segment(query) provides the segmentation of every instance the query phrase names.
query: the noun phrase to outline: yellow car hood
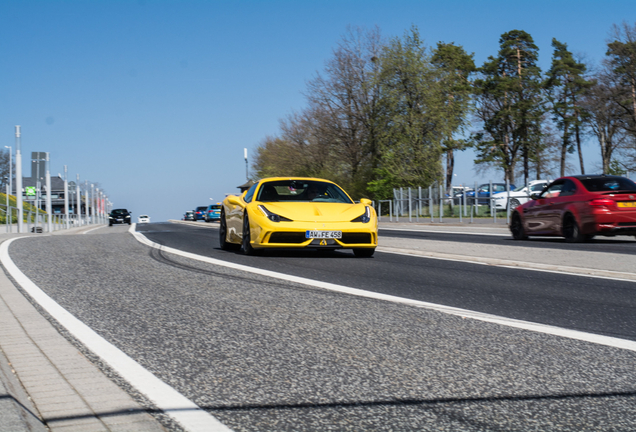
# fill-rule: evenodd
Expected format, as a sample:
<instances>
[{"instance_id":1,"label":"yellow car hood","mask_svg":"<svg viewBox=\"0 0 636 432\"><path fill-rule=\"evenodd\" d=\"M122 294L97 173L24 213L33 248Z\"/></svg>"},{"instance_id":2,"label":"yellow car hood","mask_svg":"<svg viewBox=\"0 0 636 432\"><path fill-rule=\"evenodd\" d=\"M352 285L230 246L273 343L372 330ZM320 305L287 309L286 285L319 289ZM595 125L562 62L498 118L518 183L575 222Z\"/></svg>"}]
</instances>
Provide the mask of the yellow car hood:
<instances>
[{"instance_id":1,"label":"yellow car hood","mask_svg":"<svg viewBox=\"0 0 636 432\"><path fill-rule=\"evenodd\" d=\"M365 213L365 205L361 204L330 203L308 202L259 202L258 204L263 206L272 212L298 222L311 222L315 221L328 222L348 222Z\"/></svg>"}]
</instances>

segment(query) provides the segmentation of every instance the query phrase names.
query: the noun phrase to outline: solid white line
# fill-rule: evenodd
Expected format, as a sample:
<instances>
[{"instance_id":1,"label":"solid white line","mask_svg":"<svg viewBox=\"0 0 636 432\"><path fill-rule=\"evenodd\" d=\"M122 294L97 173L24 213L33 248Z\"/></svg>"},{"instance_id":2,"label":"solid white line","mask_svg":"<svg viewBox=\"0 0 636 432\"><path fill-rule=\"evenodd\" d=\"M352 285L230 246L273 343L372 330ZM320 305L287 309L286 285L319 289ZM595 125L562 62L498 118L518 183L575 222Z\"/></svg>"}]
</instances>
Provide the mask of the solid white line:
<instances>
[{"instance_id":1,"label":"solid white line","mask_svg":"<svg viewBox=\"0 0 636 432\"><path fill-rule=\"evenodd\" d=\"M379 230L395 231L418 232L435 233L456 234L475 235L494 236L505 237L509 237L512 235L508 234L493 233L477 232L453 231L447 231L426 229L422 230L423 229L391 228L379 227Z\"/></svg>"},{"instance_id":2,"label":"solid white line","mask_svg":"<svg viewBox=\"0 0 636 432\"><path fill-rule=\"evenodd\" d=\"M166 252L212 264L256 274L352 295L403 304L433 310L444 313L525 330L588 342L636 352L636 342L628 340L605 336L536 323L519 320L447 306L392 296L310 279L242 265L202 256L157 244L153 242L140 233L131 231L133 235L139 242Z\"/></svg>"},{"instance_id":3,"label":"solid white line","mask_svg":"<svg viewBox=\"0 0 636 432\"><path fill-rule=\"evenodd\" d=\"M586 277L635 283L636 280L625 277L601 275L581 272L576 272L573 267L568 270L564 267L561 269L556 269L533 267L521 263L502 259L492 259L488 261L482 260L476 260L469 256L459 258L411 253L404 251L397 251L388 249L384 247L379 247L375 249L379 252L406 256L457 262L505 268L552 273L556 274L582 277ZM628 276L634 275L630 273L607 271L618 274L622 273ZM513 264L518 263L518 265Z\"/></svg>"},{"instance_id":4,"label":"solid white line","mask_svg":"<svg viewBox=\"0 0 636 432\"><path fill-rule=\"evenodd\" d=\"M103 228L103 226L100 226L93 228L89 230L83 232L80 234L86 234L90 232L98 229Z\"/></svg>"},{"instance_id":5,"label":"solid white line","mask_svg":"<svg viewBox=\"0 0 636 432\"><path fill-rule=\"evenodd\" d=\"M44 309L87 348L104 361L126 380L133 387L143 394L160 409L182 426L188 432L232 432L229 428L221 423L214 417L203 410L173 388L162 381L153 374L116 347L108 342L85 324L76 318L46 294L18 269L11 259L8 252L9 246L15 240L28 237L18 237L4 241L0 246L0 260L8 272L25 291Z\"/></svg>"}]
</instances>

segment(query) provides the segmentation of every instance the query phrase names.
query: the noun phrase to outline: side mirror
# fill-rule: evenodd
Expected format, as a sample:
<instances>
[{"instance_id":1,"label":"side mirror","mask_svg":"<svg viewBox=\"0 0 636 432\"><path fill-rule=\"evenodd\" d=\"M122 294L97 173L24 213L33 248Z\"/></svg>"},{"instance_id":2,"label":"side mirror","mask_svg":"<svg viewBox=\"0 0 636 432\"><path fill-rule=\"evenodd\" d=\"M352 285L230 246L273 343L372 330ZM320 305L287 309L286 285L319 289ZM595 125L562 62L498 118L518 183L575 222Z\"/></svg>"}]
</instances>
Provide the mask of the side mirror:
<instances>
[{"instance_id":1,"label":"side mirror","mask_svg":"<svg viewBox=\"0 0 636 432\"><path fill-rule=\"evenodd\" d=\"M372 206L372 201L368 199L364 198L361 198L360 201L360 203L368 206Z\"/></svg>"},{"instance_id":2,"label":"side mirror","mask_svg":"<svg viewBox=\"0 0 636 432\"><path fill-rule=\"evenodd\" d=\"M539 198L540 194L535 192L530 195L530 198L533 200L537 200Z\"/></svg>"},{"instance_id":3,"label":"side mirror","mask_svg":"<svg viewBox=\"0 0 636 432\"><path fill-rule=\"evenodd\" d=\"M232 205L240 205L240 199L238 196L234 195L229 195L227 198L228 203Z\"/></svg>"}]
</instances>

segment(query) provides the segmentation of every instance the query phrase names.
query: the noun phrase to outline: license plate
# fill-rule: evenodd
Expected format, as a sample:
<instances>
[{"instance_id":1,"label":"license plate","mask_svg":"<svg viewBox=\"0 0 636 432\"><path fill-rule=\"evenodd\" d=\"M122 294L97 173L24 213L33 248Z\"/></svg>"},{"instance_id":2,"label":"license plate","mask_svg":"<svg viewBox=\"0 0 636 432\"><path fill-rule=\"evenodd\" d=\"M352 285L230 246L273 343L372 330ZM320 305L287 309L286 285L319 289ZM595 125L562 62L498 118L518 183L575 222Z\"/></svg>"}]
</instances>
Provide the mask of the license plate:
<instances>
[{"instance_id":1,"label":"license plate","mask_svg":"<svg viewBox=\"0 0 636 432\"><path fill-rule=\"evenodd\" d=\"M618 202L617 205L619 207L627 208L628 207L636 207L636 201L631 201L633 202Z\"/></svg>"},{"instance_id":2,"label":"license plate","mask_svg":"<svg viewBox=\"0 0 636 432\"><path fill-rule=\"evenodd\" d=\"M342 231L321 231L310 230L306 231L306 238L321 239L330 239L334 238L338 239L342 238Z\"/></svg>"}]
</instances>

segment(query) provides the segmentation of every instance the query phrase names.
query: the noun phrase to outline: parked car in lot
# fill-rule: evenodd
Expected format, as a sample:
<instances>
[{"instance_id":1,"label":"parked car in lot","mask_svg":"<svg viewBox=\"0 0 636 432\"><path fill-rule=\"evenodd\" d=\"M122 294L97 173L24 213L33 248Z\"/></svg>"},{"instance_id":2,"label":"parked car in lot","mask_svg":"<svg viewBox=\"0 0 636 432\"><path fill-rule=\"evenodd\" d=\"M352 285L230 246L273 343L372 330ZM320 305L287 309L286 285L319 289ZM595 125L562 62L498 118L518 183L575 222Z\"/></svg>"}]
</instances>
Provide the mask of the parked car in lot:
<instances>
[{"instance_id":1,"label":"parked car in lot","mask_svg":"<svg viewBox=\"0 0 636 432\"><path fill-rule=\"evenodd\" d=\"M530 201L516 208L511 216L510 229L515 240L525 239L529 236L564 236L567 242L580 242L592 239L596 235L610 236L621 235L636 235L636 183L625 177L605 175L581 175L558 178L538 195L533 194Z\"/></svg>"},{"instance_id":2,"label":"parked car in lot","mask_svg":"<svg viewBox=\"0 0 636 432\"><path fill-rule=\"evenodd\" d=\"M478 204L483 204L490 205L490 200L491 192L493 194L506 191L506 183L492 183L492 191L490 191L490 183L480 184L476 191L472 191L466 192L466 204L470 205L474 204L474 199L476 195L477 197ZM510 184L510 191L516 188L514 184ZM486 199L479 199L484 198Z\"/></svg>"},{"instance_id":3,"label":"parked car in lot","mask_svg":"<svg viewBox=\"0 0 636 432\"><path fill-rule=\"evenodd\" d=\"M194 219L195 221L202 220L204 219L205 213L207 209L207 206L198 206L194 211Z\"/></svg>"},{"instance_id":4,"label":"parked car in lot","mask_svg":"<svg viewBox=\"0 0 636 432\"><path fill-rule=\"evenodd\" d=\"M218 221L220 220L221 212L221 203L216 203L218 204L213 204L208 206L205 213L204 218L206 222Z\"/></svg>"},{"instance_id":5,"label":"parked car in lot","mask_svg":"<svg viewBox=\"0 0 636 432\"><path fill-rule=\"evenodd\" d=\"M116 224L131 224L131 217L130 212L126 209L113 209L109 214L109 226Z\"/></svg>"},{"instance_id":6,"label":"parked car in lot","mask_svg":"<svg viewBox=\"0 0 636 432\"><path fill-rule=\"evenodd\" d=\"M195 220L194 211L186 211L183 218L184 221L193 221Z\"/></svg>"},{"instance_id":7,"label":"parked car in lot","mask_svg":"<svg viewBox=\"0 0 636 432\"><path fill-rule=\"evenodd\" d=\"M530 195L534 193L539 193L549 184L551 180L534 180L529 182L528 186L522 186L510 191L509 196L507 191L495 193L493 196L496 210L507 210L507 204L509 201L511 210L522 204L527 203L530 199Z\"/></svg>"},{"instance_id":8,"label":"parked car in lot","mask_svg":"<svg viewBox=\"0 0 636 432\"><path fill-rule=\"evenodd\" d=\"M148 215L141 215L139 216L138 217L138 223L149 223L150 221L150 219Z\"/></svg>"}]
</instances>

